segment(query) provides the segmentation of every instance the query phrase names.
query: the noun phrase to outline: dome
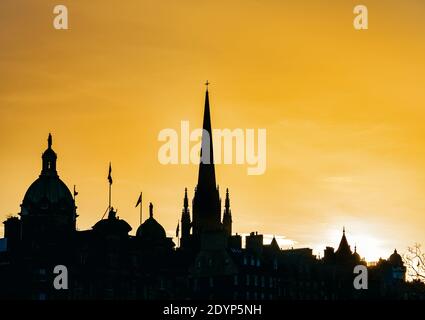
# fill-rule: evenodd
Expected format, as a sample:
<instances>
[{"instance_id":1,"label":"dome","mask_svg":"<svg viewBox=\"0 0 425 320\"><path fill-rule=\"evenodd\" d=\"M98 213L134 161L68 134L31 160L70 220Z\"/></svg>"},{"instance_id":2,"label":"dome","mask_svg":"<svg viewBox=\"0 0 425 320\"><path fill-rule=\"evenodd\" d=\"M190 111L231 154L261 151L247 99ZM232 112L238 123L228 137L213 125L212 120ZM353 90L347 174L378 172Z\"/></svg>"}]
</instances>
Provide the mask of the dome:
<instances>
[{"instance_id":1,"label":"dome","mask_svg":"<svg viewBox=\"0 0 425 320\"><path fill-rule=\"evenodd\" d=\"M145 238L150 239L161 239L166 238L166 233L163 227L152 217L150 217L137 229L136 236Z\"/></svg>"},{"instance_id":2,"label":"dome","mask_svg":"<svg viewBox=\"0 0 425 320\"><path fill-rule=\"evenodd\" d=\"M74 201L71 192L62 180L60 180L58 176L41 176L35 181L34 181L28 189L24 197L22 204L23 213L30 213L34 209L42 209L46 210L50 209L69 210L74 210Z\"/></svg>"},{"instance_id":3,"label":"dome","mask_svg":"<svg viewBox=\"0 0 425 320\"><path fill-rule=\"evenodd\" d=\"M394 250L394 253L390 256L389 260L392 265L396 265L399 266L403 265L402 257L397 253L397 250Z\"/></svg>"},{"instance_id":4,"label":"dome","mask_svg":"<svg viewBox=\"0 0 425 320\"><path fill-rule=\"evenodd\" d=\"M359 262L361 259L360 255L357 253L357 249L356 246L353 254L353 259L357 262Z\"/></svg>"},{"instance_id":5,"label":"dome","mask_svg":"<svg viewBox=\"0 0 425 320\"><path fill-rule=\"evenodd\" d=\"M111 207L109 211L108 217L107 219L103 219L97 222L92 228L98 232L102 234L113 235L113 234L122 235L126 236L132 229L130 225L124 220L120 219L116 216L117 211L116 211Z\"/></svg>"},{"instance_id":6,"label":"dome","mask_svg":"<svg viewBox=\"0 0 425 320\"><path fill-rule=\"evenodd\" d=\"M56 170L56 161L57 157L55 152L51 149L52 141L52 136L49 134L47 150L42 154L42 168L41 173L38 179L34 181L28 189L21 204L21 216L37 214L69 215L72 219L75 214L75 206L73 197L70 191L63 181L58 177Z\"/></svg>"},{"instance_id":7,"label":"dome","mask_svg":"<svg viewBox=\"0 0 425 320\"><path fill-rule=\"evenodd\" d=\"M136 236L144 240L151 242L160 242L166 239L166 233L164 229L153 217L153 206L151 202L149 209L150 207L150 216L144 223L140 225L138 229L137 228Z\"/></svg>"}]
</instances>

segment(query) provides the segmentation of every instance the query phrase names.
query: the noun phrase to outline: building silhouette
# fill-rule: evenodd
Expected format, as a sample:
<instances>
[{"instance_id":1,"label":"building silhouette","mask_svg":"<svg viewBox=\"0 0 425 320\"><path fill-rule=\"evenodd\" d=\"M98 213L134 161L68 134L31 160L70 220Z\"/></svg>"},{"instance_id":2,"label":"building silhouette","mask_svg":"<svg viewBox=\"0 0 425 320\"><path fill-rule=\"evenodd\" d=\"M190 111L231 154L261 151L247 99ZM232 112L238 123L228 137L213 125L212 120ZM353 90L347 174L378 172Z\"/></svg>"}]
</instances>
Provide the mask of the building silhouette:
<instances>
[{"instance_id":1,"label":"building silhouette","mask_svg":"<svg viewBox=\"0 0 425 320\"><path fill-rule=\"evenodd\" d=\"M18 216L9 217L4 223L4 238L0 240L0 299L143 299L147 300L166 299L303 300L378 299L411 299L425 296L422 289L414 289L405 279L406 270L401 257L396 251L386 260L380 260L375 266L368 266L369 286L368 290L356 290L353 286L353 270L356 265L366 265L356 250L352 251L346 237L344 228L339 246L336 251L332 247L327 247L321 260L313 255L312 249L306 248L282 250L274 237L270 244L264 244L263 235L253 232L245 237L245 247L242 246L242 236L232 233L232 215L229 189L224 194L225 199L223 207L215 173L212 133L209 93L207 88L205 98L202 143L198 179L190 209L188 191L184 190L183 205L180 223L181 228L180 247L176 246L155 217L153 203L149 204L149 217L138 227L134 236L128 233L133 229L127 222L119 218L114 208L110 207L106 218L99 221L89 230L76 230L77 211L72 193L59 177L56 166L57 154L52 150L53 140L49 133L47 148L42 157L42 167L40 175L28 189L24 197ZM53 284L57 275L53 271L57 265L65 266L68 271L67 289L56 289Z\"/></svg>"}]
</instances>

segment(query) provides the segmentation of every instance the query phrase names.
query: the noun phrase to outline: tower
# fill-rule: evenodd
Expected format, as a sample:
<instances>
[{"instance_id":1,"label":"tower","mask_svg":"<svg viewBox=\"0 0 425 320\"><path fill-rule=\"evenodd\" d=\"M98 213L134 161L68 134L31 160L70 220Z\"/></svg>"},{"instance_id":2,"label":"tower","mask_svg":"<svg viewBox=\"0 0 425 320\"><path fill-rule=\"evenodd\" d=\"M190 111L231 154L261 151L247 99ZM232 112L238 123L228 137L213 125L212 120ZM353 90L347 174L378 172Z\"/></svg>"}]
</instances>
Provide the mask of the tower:
<instances>
[{"instance_id":1,"label":"tower","mask_svg":"<svg viewBox=\"0 0 425 320\"><path fill-rule=\"evenodd\" d=\"M189 201L188 202L187 188L185 188L185 193L184 197L182 213L181 220L181 227L182 231L181 240L182 246L185 246L186 243L190 237L191 220L190 216Z\"/></svg>"},{"instance_id":2,"label":"tower","mask_svg":"<svg viewBox=\"0 0 425 320\"><path fill-rule=\"evenodd\" d=\"M221 202L218 188L216 184L213 150L211 122L208 86L207 88L205 98L202 141L201 146L201 159L199 167L198 181L193 200L193 235L198 238L202 232L222 230L221 217Z\"/></svg>"},{"instance_id":3,"label":"tower","mask_svg":"<svg viewBox=\"0 0 425 320\"><path fill-rule=\"evenodd\" d=\"M49 133L47 148L42 155L42 167L40 175L31 185L27 191L22 202L20 215L22 220L22 230L23 238L46 237L61 237L75 230L76 216L76 209L74 200L70 191L63 181L59 177L56 168L57 155L52 148L52 135Z\"/></svg>"},{"instance_id":4,"label":"tower","mask_svg":"<svg viewBox=\"0 0 425 320\"><path fill-rule=\"evenodd\" d=\"M227 189L226 189L225 208L224 207L223 220L223 227L226 233L226 235L230 237L232 234L232 217L231 213L230 204L229 190Z\"/></svg>"},{"instance_id":5,"label":"tower","mask_svg":"<svg viewBox=\"0 0 425 320\"><path fill-rule=\"evenodd\" d=\"M350 247L346 238L345 231L345 227L343 227L343 234L338 248L336 252L336 255L342 257L342 258L351 256L352 254L351 248Z\"/></svg>"}]
</instances>

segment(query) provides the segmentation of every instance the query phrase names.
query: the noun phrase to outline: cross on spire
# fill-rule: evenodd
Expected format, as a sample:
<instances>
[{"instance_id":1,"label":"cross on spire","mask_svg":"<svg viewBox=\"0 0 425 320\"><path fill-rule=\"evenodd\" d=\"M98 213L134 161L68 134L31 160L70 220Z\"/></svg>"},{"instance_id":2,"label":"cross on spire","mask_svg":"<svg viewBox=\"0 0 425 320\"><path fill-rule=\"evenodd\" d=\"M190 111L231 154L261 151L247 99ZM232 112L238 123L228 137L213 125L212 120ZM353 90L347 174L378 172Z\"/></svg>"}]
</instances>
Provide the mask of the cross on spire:
<instances>
[{"instance_id":1,"label":"cross on spire","mask_svg":"<svg viewBox=\"0 0 425 320\"><path fill-rule=\"evenodd\" d=\"M210 83L208 80L205 82L206 89L208 92L208 87Z\"/></svg>"}]
</instances>

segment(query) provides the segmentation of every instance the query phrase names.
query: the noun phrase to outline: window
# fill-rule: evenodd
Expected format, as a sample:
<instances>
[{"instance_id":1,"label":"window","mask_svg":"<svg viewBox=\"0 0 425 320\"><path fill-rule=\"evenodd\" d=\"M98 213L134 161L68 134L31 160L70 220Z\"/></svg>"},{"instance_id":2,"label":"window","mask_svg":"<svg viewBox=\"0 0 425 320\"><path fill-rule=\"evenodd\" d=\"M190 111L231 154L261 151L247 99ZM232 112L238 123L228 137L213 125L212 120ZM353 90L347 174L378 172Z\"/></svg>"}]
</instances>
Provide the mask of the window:
<instances>
[{"instance_id":1,"label":"window","mask_svg":"<svg viewBox=\"0 0 425 320\"><path fill-rule=\"evenodd\" d=\"M254 285L257 286L258 286L258 277L256 274L254 277Z\"/></svg>"},{"instance_id":2,"label":"window","mask_svg":"<svg viewBox=\"0 0 425 320\"><path fill-rule=\"evenodd\" d=\"M212 287L214 286L214 282L212 277L210 277L209 280L209 286Z\"/></svg>"},{"instance_id":3,"label":"window","mask_svg":"<svg viewBox=\"0 0 425 320\"><path fill-rule=\"evenodd\" d=\"M243 262L244 265L247 265L247 257L244 257Z\"/></svg>"},{"instance_id":4,"label":"window","mask_svg":"<svg viewBox=\"0 0 425 320\"><path fill-rule=\"evenodd\" d=\"M250 279L249 275L246 275L246 285L249 286L250 284Z\"/></svg>"},{"instance_id":5,"label":"window","mask_svg":"<svg viewBox=\"0 0 425 320\"><path fill-rule=\"evenodd\" d=\"M255 260L252 256L251 259L251 266L255 266Z\"/></svg>"},{"instance_id":6,"label":"window","mask_svg":"<svg viewBox=\"0 0 425 320\"><path fill-rule=\"evenodd\" d=\"M257 259L257 267L260 267L260 259Z\"/></svg>"},{"instance_id":7,"label":"window","mask_svg":"<svg viewBox=\"0 0 425 320\"><path fill-rule=\"evenodd\" d=\"M265 278L263 275L261 278L261 287L265 287Z\"/></svg>"},{"instance_id":8,"label":"window","mask_svg":"<svg viewBox=\"0 0 425 320\"><path fill-rule=\"evenodd\" d=\"M234 275L234 285L237 286L238 284L238 275Z\"/></svg>"}]
</instances>

